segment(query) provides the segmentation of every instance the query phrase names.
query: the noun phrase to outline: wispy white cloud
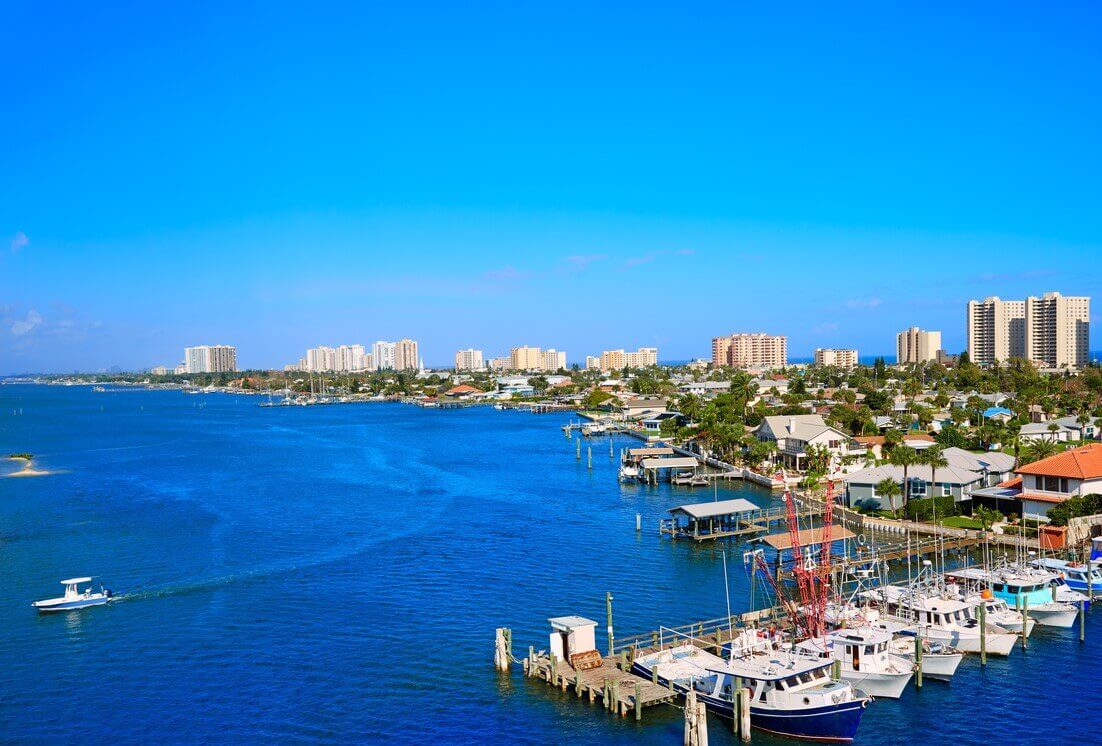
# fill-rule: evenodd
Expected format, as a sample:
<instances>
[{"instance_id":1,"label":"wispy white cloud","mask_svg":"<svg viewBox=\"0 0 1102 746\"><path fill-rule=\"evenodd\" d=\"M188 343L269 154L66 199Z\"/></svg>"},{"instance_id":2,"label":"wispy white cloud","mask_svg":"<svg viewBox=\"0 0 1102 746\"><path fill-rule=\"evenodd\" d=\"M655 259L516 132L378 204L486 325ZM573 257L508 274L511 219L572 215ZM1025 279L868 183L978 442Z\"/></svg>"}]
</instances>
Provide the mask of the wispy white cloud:
<instances>
[{"instance_id":1,"label":"wispy white cloud","mask_svg":"<svg viewBox=\"0 0 1102 746\"><path fill-rule=\"evenodd\" d=\"M22 231L18 231L10 240L10 249L13 253L17 253L29 245L30 241L29 237Z\"/></svg>"},{"instance_id":2,"label":"wispy white cloud","mask_svg":"<svg viewBox=\"0 0 1102 746\"><path fill-rule=\"evenodd\" d=\"M511 265L497 269L490 270L483 273L483 278L490 281L508 283L522 281L530 278L532 273L526 270L520 270Z\"/></svg>"},{"instance_id":3,"label":"wispy white cloud","mask_svg":"<svg viewBox=\"0 0 1102 746\"><path fill-rule=\"evenodd\" d=\"M589 255L572 255L565 257L564 262L572 269L581 270L593 263L607 259L607 254L591 254Z\"/></svg>"},{"instance_id":4,"label":"wispy white cloud","mask_svg":"<svg viewBox=\"0 0 1102 746\"><path fill-rule=\"evenodd\" d=\"M16 336L22 336L31 332L43 322L42 316L35 310L31 308L24 318L15 321L11 326L11 333Z\"/></svg>"},{"instance_id":5,"label":"wispy white cloud","mask_svg":"<svg viewBox=\"0 0 1102 746\"><path fill-rule=\"evenodd\" d=\"M853 309L864 309L868 310L878 308L882 303L881 299L876 297L872 297L865 299L852 299L846 301L846 307Z\"/></svg>"},{"instance_id":6,"label":"wispy white cloud","mask_svg":"<svg viewBox=\"0 0 1102 746\"><path fill-rule=\"evenodd\" d=\"M648 252L641 256L628 258L623 264L624 269L651 263L664 256L680 256L684 257L696 255L697 251L693 249L686 248L675 250L657 250Z\"/></svg>"}]
</instances>

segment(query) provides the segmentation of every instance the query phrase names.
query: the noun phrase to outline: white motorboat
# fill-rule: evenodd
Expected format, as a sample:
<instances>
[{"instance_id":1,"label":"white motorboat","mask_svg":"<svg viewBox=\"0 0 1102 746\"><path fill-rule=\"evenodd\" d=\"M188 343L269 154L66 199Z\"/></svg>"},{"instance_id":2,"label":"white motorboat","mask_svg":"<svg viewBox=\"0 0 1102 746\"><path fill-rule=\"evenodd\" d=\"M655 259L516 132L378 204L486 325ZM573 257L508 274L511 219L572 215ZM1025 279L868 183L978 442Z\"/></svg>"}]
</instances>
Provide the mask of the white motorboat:
<instances>
[{"instance_id":1,"label":"white motorboat","mask_svg":"<svg viewBox=\"0 0 1102 746\"><path fill-rule=\"evenodd\" d=\"M867 591L863 595L870 600L881 603L891 612L915 624L923 638L948 645L964 652L981 653L980 623L975 617L975 607L970 603L951 597L947 594L938 594L917 586L905 587L886 585ZM1007 656L1011 653L1018 636L988 621L985 631L985 645L987 654Z\"/></svg>"},{"instance_id":2,"label":"white motorboat","mask_svg":"<svg viewBox=\"0 0 1102 746\"><path fill-rule=\"evenodd\" d=\"M913 675L913 661L891 652L892 633L869 626L846 628L832 632L821 638L805 640L796 646L798 651L839 662L840 677L867 694L877 697L899 698Z\"/></svg>"},{"instance_id":3,"label":"white motorboat","mask_svg":"<svg viewBox=\"0 0 1102 746\"><path fill-rule=\"evenodd\" d=\"M84 583L90 583L93 577L79 577L60 581L65 587L65 594L61 597L37 601L31 604L40 612L68 611L106 604L113 599L112 591L102 588L96 593L90 586L81 591L78 586Z\"/></svg>"},{"instance_id":4,"label":"white motorboat","mask_svg":"<svg viewBox=\"0 0 1102 746\"><path fill-rule=\"evenodd\" d=\"M826 618L831 626L844 628L866 626L882 630L891 635L889 646L890 654L904 658L913 670L916 662L915 639L920 634L913 623L898 617L882 613L877 609L870 607L860 607L852 603L839 604L827 603ZM924 678L947 681L953 677L964 655L944 643L922 637L922 665Z\"/></svg>"}]
</instances>

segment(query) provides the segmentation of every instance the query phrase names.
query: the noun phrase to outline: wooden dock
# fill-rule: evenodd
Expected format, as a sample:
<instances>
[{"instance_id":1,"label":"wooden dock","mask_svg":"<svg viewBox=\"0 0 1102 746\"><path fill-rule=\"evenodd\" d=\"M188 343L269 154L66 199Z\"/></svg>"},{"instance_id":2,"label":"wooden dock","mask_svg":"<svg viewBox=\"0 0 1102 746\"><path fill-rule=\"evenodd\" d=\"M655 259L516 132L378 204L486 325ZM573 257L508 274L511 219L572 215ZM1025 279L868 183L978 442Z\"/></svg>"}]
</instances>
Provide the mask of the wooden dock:
<instances>
[{"instance_id":1,"label":"wooden dock","mask_svg":"<svg viewBox=\"0 0 1102 746\"><path fill-rule=\"evenodd\" d=\"M563 661L552 660L550 656L541 652L522 662L526 675L541 679L565 692L572 691L580 698L587 697L591 703L599 698L606 709L624 717L633 712L636 720L642 719L642 709L676 700L679 695L670 689L631 673L629 664L625 667L626 657L603 658L599 667L578 671Z\"/></svg>"}]
</instances>

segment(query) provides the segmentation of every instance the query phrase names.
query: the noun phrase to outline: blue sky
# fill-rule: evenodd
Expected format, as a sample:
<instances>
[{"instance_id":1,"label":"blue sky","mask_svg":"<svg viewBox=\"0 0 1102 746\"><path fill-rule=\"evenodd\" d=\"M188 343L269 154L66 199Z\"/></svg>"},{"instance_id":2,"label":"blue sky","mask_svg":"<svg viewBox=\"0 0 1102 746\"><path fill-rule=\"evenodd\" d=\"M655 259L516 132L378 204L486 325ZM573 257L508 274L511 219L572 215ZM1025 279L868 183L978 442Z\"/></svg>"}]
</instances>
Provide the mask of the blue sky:
<instances>
[{"instance_id":1,"label":"blue sky","mask_svg":"<svg viewBox=\"0 0 1102 746\"><path fill-rule=\"evenodd\" d=\"M964 348L964 301L993 294L1015 299L1049 290L1097 296L1102 272L1099 8L1090 4L849 5L670 4L356 4L80 4L58 7L29 2L6 5L0 142L0 373L171 365L189 343L236 343L242 365L273 366L296 360L306 346L414 337L429 363L449 364L455 348L473 346L496 355L519 343L566 349L572 361L607 348L657 345L664 360L707 355L713 335L749 330L788 334L791 356L808 355L815 346L856 346L864 353L892 352L895 332L911 324L941 330L949 350Z\"/></svg>"}]
</instances>

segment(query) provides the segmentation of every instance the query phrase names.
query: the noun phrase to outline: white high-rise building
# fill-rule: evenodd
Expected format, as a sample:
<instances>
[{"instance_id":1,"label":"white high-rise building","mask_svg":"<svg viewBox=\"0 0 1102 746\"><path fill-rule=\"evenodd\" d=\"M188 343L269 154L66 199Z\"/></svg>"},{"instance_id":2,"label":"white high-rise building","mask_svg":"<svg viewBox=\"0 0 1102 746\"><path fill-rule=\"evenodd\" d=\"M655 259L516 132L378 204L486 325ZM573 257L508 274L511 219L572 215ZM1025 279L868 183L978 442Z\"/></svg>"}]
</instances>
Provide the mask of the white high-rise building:
<instances>
[{"instance_id":1,"label":"white high-rise building","mask_svg":"<svg viewBox=\"0 0 1102 746\"><path fill-rule=\"evenodd\" d=\"M1046 368L1081 368L1089 362L1089 350L1090 297L1067 297L1055 292L1047 292L1041 297L1028 297L1025 302L1025 357Z\"/></svg>"},{"instance_id":2,"label":"white high-rise building","mask_svg":"<svg viewBox=\"0 0 1102 746\"><path fill-rule=\"evenodd\" d=\"M970 362L986 367L997 361L1005 361L1011 358L1024 358L1026 354L1025 334L1026 301L1004 301L997 297L989 297L981 301L968 301L967 308L968 351Z\"/></svg>"},{"instance_id":3,"label":"white high-rise building","mask_svg":"<svg viewBox=\"0 0 1102 746\"><path fill-rule=\"evenodd\" d=\"M917 327L912 327L897 334L897 346L896 363L900 365L908 365L936 361L941 347L941 331L925 331Z\"/></svg>"},{"instance_id":4,"label":"white high-rise building","mask_svg":"<svg viewBox=\"0 0 1102 746\"><path fill-rule=\"evenodd\" d=\"M483 352L481 350L469 349L457 351L455 355L455 370L481 370L485 367L484 364Z\"/></svg>"},{"instance_id":5,"label":"white high-rise building","mask_svg":"<svg viewBox=\"0 0 1102 746\"><path fill-rule=\"evenodd\" d=\"M348 372L357 371L361 371L366 369L365 358L365 349L363 345L356 344L354 345L343 345L337 348L336 353L336 361L337 365L336 370Z\"/></svg>"},{"instance_id":6,"label":"white high-rise building","mask_svg":"<svg viewBox=\"0 0 1102 746\"><path fill-rule=\"evenodd\" d=\"M378 341L372 345L372 354L374 370L392 370L396 368L396 347L394 342Z\"/></svg>"},{"instance_id":7,"label":"white high-rise building","mask_svg":"<svg viewBox=\"0 0 1102 746\"><path fill-rule=\"evenodd\" d=\"M542 369L546 371L556 371L566 368L566 353L562 351L557 351L554 349L550 349L543 352L543 364Z\"/></svg>"},{"instance_id":8,"label":"white high-rise building","mask_svg":"<svg viewBox=\"0 0 1102 746\"><path fill-rule=\"evenodd\" d=\"M236 348L232 346L218 345L211 346L200 346L185 348L185 367L187 373L208 373L233 372L237 370L236 357Z\"/></svg>"},{"instance_id":9,"label":"white high-rise building","mask_svg":"<svg viewBox=\"0 0 1102 746\"><path fill-rule=\"evenodd\" d=\"M858 354L857 349L817 348L814 353L814 363L819 366L830 366L842 368L852 368L857 366L858 362Z\"/></svg>"}]
</instances>

